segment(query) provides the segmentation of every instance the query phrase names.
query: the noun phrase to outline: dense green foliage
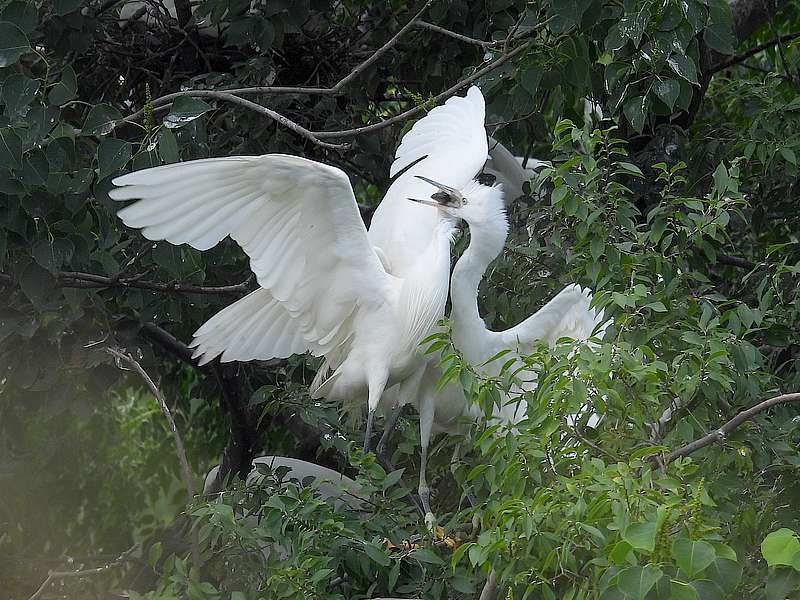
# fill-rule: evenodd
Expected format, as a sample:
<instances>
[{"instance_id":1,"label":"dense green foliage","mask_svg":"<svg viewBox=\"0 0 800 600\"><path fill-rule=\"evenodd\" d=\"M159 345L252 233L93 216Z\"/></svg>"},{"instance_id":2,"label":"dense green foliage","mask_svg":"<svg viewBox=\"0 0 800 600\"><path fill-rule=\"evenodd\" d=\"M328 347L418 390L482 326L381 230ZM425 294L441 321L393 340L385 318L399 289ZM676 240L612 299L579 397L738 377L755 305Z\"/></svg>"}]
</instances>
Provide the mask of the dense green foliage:
<instances>
[{"instance_id":1,"label":"dense green foliage","mask_svg":"<svg viewBox=\"0 0 800 600\"><path fill-rule=\"evenodd\" d=\"M0 0L0 454L0 597L29 597L49 572L101 567L125 551L125 559L87 577L58 577L40 597L101 597L111 589L149 598L468 598L479 594L491 570L505 598L634 599L800 598L800 491L797 406L785 403L758 414L720 441L683 457L670 454L725 423L741 410L780 393L800 392L800 226L798 170L800 151L800 16L796 1L764 4L718 0L541 0L431 1L421 19L473 39L464 41L424 27L412 27L373 63L333 93L261 91L241 94L345 149L329 149L257 112L223 98L179 96L170 104L158 99L171 92L275 85L333 87L398 32L423 3L349 1L205 0L196 4L194 19L220 26L215 36L181 17L182 28L153 1L149 20L120 21L121 1ZM367 217L387 187L389 164L401 135L439 93L484 68L476 82L487 96L489 132L519 154L553 161L509 208L512 229L507 248L485 277L479 303L488 323L501 328L518 322L571 281L590 286L613 323L595 347L560 344L521 358L538 376L538 388L524 396L529 417L512 432L474 423L463 438L441 436L433 447L429 478L441 530L426 532L412 495L418 467L416 416L405 414L393 439L392 473L359 451L360 424L345 421L331 404L311 402L306 391L318 363L304 359L198 369L189 362L183 342L211 315L253 286L243 254L229 239L207 253L145 240L116 220L110 180L121 172L205 156L287 152L335 164L350 174ZM225 451L233 470L247 470L252 453L286 454L328 464L359 481L367 507L337 506L267 470L259 486L246 487L232 475L222 493L197 497L187 508L169 427L139 378L122 372L104 349L125 347L159 383L176 417L197 485ZM485 379L462 360L445 333L429 341L442 352L445 378L459 383L488 414L516 375L510 361L499 378ZM417 107L422 111L387 127L352 132ZM203 566L193 565L187 523L197 530ZM596 100L605 119L584 115L585 97ZM245 512L262 516L256 527L242 518ZM190 286L233 286L217 292ZM460 441L461 460L449 460ZM603 419L588 427L590 411Z\"/></svg>"}]
</instances>

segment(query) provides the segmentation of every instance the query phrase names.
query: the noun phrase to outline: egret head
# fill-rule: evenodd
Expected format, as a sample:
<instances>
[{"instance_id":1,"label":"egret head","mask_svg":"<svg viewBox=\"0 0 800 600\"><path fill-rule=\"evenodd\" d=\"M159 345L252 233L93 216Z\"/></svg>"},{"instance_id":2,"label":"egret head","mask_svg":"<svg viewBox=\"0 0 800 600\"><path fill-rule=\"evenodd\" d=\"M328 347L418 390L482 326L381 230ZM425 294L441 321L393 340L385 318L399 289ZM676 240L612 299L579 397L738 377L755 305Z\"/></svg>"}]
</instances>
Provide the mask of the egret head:
<instances>
[{"instance_id":1,"label":"egret head","mask_svg":"<svg viewBox=\"0 0 800 600\"><path fill-rule=\"evenodd\" d=\"M410 200L435 207L441 211L458 219L462 219L470 225L479 225L489 222L506 221L503 192L501 184L487 185L475 180L470 181L467 185L460 189L455 189L422 176L415 176L439 189L428 199L421 199L409 198Z\"/></svg>"}]
</instances>

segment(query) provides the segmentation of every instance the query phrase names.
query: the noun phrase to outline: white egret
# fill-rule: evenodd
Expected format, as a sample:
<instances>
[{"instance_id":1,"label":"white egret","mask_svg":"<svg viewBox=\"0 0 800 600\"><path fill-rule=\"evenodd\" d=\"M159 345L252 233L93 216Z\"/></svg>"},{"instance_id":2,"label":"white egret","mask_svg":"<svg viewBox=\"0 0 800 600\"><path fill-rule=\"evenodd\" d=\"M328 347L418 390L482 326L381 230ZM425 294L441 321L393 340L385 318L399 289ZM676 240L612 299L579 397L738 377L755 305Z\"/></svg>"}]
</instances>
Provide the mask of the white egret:
<instances>
[{"instance_id":1,"label":"white egret","mask_svg":"<svg viewBox=\"0 0 800 600\"><path fill-rule=\"evenodd\" d=\"M326 357L312 394L347 403L368 396L367 444L376 408L386 385L405 380L418 367L419 343L443 314L447 295L451 244L457 211L440 212L428 242L415 260L405 265L401 275L389 274L369 241L348 179L342 170L299 157L274 154L259 156L203 159L142 170L116 178L111 197L117 200L138 200L117 213L128 226L141 229L146 238L191 246L204 251L230 235L247 253L260 288L217 314L197 331L194 344L204 363L221 354L223 360L282 357L304 352Z\"/></svg>"},{"instance_id":2,"label":"white egret","mask_svg":"<svg viewBox=\"0 0 800 600\"><path fill-rule=\"evenodd\" d=\"M280 481L296 481L299 485L312 487L318 490L322 499L331 500L336 508L346 505L353 509L361 509L364 503L362 499L365 493L361 486L357 482L337 471L314 463L290 457L269 455L253 458L253 467L246 479L246 485L250 486L260 483L264 477L258 470L258 465L268 466L274 474L285 470ZM215 492L215 484L220 466L215 466L207 474L204 483L203 490L204 494L210 494Z\"/></svg>"},{"instance_id":3,"label":"white egret","mask_svg":"<svg viewBox=\"0 0 800 600\"><path fill-rule=\"evenodd\" d=\"M488 266L502 251L509 230L501 185L482 187L480 194L473 194L471 189L458 190L433 182L441 190L429 199L413 199L418 203L437 207L442 211L465 220L470 228L470 244L456 264L451 281L451 311L452 340L467 362L487 376L497 375L504 361L484 363L503 350L510 349L528 355L539 341L551 344L564 336L579 340L587 339L603 320L603 312L591 308L591 292L576 285L567 286L541 309L518 325L505 331L491 331L479 315L477 303L478 286ZM462 429L462 417L481 418L480 410L465 397L460 385L452 383L438 392L437 388L441 373L431 360L421 376L416 404L420 415L421 461L419 494L426 512L425 519L430 527L434 518L430 508L430 493L426 479L427 450L433 430L455 433ZM525 409L518 401L515 406L506 396L493 419L511 426L524 418ZM521 384L519 391L535 389L535 373L530 373L527 384ZM379 447L385 445L386 431Z\"/></svg>"}]
</instances>

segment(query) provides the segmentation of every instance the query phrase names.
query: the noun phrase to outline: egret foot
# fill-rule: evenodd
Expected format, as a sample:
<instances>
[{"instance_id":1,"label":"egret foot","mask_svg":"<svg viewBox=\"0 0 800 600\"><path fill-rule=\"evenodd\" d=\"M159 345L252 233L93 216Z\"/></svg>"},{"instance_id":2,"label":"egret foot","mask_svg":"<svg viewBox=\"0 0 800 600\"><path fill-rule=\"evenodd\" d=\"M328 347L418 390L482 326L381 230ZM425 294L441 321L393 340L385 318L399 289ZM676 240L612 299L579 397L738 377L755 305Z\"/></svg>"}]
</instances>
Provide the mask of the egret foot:
<instances>
[{"instance_id":1,"label":"egret foot","mask_svg":"<svg viewBox=\"0 0 800 600\"><path fill-rule=\"evenodd\" d=\"M437 526L437 520L435 516L432 512L428 511L425 515L424 519L427 531L435 536L437 533Z\"/></svg>"}]
</instances>

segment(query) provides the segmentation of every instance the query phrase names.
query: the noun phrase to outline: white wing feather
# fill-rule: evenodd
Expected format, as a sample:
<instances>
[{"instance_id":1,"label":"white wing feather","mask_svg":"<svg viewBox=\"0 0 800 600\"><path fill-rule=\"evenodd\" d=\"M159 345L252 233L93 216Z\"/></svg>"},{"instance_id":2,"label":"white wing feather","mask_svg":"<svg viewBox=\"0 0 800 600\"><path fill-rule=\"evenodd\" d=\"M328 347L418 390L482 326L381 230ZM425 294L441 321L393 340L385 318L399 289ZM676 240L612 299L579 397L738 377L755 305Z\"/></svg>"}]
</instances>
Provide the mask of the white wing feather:
<instances>
[{"instance_id":1,"label":"white wing feather","mask_svg":"<svg viewBox=\"0 0 800 600\"><path fill-rule=\"evenodd\" d=\"M414 176L421 175L457 189L462 188L480 172L489 154L485 128L485 101L478 87L471 87L465 97L452 97L442 105L434 108L423 118L419 120L403 138L396 152L396 158L389 173L393 177L404 168L414 164L392 184L374 214L370 225L369 238L372 244L380 249L391 268L392 274L402 276L415 261L431 240L438 220L437 209L410 201L407 198L428 198L431 193L432 187Z\"/></svg>"},{"instance_id":2,"label":"white wing feather","mask_svg":"<svg viewBox=\"0 0 800 600\"><path fill-rule=\"evenodd\" d=\"M598 311L591 307L591 293L588 288L584 289L577 285L568 285L538 311L516 326L495 334L500 337L504 348L519 348L524 351L540 340L552 346L559 338L568 337L577 340L588 339L603 320L603 311ZM596 334L601 338L605 331L604 327Z\"/></svg>"},{"instance_id":3,"label":"white wing feather","mask_svg":"<svg viewBox=\"0 0 800 600\"><path fill-rule=\"evenodd\" d=\"M118 216L130 227L141 228L145 238L188 244L200 250L208 249L229 235L240 244L250 258L250 265L262 288L219 313L198 330L195 345L207 361L224 351L223 360L245 360L277 357L307 350L322 355L351 334L341 326L352 322L351 315L361 307L378 305L386 300L391 282L368 238L348 178L341 170L299 157L275 154L256 157L236 157L205 159L153 168L124 175L113 181L120 187L109 193L114 200L140 200L120 210Z\"/></svg>"}]
</instances>

